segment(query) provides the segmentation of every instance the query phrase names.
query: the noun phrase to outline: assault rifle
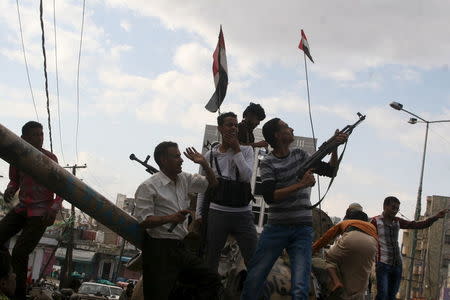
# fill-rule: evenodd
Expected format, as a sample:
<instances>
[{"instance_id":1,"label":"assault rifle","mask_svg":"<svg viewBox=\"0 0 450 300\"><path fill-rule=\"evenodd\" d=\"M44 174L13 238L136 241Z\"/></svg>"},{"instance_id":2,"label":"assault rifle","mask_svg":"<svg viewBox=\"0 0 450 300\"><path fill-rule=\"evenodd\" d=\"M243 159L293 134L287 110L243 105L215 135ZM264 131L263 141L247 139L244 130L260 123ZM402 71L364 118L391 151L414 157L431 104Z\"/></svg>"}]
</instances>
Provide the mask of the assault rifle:
<instances>
[{"instance_id":1,"label":"assault rifle","mask_svg":"<svg viewBox=\"0 0 450 300\"><path fill-rule=\"evenodd\" d=\"M335 150L335 148L339 145L336 139L336 135L334 135L322 144L317 151L313 154L301 165L299 170L297 174L300 180L308 170L312 168L318 163L326 156ZM345 126L339 133L343 133L349 135L350 135L355 127L367 117L359 112L357 114L359 118L354 124Z\"/></svg>"},{"instance_id":2,"label":"assault rifle","mask_svg":"<svg viewBox=\"0 0 450 300\"><path fill-rule=\"evenodd\" d=\"M133 153L129 156L130 160L134 160L138 162L145 167L146 167L146 171L151 174L155 174L155 173L159 172L157 169L152 166L151 166L147 163L150 157L150 155L147 155L146 159L143 161L142 161L135 156Z\"/></svg>"}]
</instances>

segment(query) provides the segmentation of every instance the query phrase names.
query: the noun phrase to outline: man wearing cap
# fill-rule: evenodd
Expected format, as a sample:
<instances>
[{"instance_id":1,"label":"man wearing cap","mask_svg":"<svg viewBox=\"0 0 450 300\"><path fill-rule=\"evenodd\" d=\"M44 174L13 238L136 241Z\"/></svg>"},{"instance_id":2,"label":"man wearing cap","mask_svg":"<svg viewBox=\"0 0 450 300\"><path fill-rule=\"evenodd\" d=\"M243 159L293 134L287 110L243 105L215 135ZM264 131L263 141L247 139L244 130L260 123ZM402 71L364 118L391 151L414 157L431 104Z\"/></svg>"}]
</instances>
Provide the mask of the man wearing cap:
<instances>
[{"instance_id":1,"label":"man wearing cap","mask_svg":"<svg viewBox=\"0 0 450 300\"><path fill-rule=\"evenodd\" d=\"M346 216L346 219L331 228L319 239L313 244L313 252L316 252L325 246L336 237L340 234L340 239L330 248L326 254L325 266L332 282L330 289L331 293L330 297L339 295L341 299L362 300L363 296L368 284L370 272L375 258L375 254L377 250L377 235L375 227L369 222L366 214L358 209L349 210Z\"/></svg>"},{"instance_id":2,"label":"man wearing cap","mask_svg":"<svg viewBox=\"0 0 450 300\"><path fill-rule=\"evenodd\" d=\"M355 211L363 211L363 210L362 206L358 203L354 202L356 203L351 203L348 208L347 207L346 213L344 217L344 220L348 219L348 216L350 212Z\"/></svg>"}]
</instances>

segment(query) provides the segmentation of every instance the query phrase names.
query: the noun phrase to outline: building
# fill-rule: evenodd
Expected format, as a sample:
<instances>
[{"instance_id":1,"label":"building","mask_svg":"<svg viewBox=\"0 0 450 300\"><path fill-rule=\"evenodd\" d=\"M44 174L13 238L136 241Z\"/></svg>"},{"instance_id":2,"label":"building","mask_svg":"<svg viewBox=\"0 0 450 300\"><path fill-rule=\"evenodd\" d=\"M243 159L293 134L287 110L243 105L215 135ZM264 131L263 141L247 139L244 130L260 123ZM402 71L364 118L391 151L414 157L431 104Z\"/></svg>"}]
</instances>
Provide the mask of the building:
<instances>
[{"instance_id":1,"label":"building","mask_svg":"<svg viewBox=\"0 0 450 300\"><path fill-rule=\"evenodd\" d=\"M444 294L449 294L450 281L448 281L450 258L450 217L446 216L445 218L437 221L430 227L426 229L418 231L416 248L413 271L411 297L422 297L425 299L443 299ZM403 259L403 277L399 293L400 299L404 299L406 295L407 282L409 275L411 242L412 230L404 230L403 235L402 253ZM434 215L441 210L450 207L450 197L438 196L427 196L425 215L421 219L427 218Z\"/></svg>"},{"instance_id":2,"label":"building","mask_svg":"<svg viewBox=\"0 0 450 300\"><path fill-rule=\"evenodd\" d=\"M255 148L255 155L252 180L251 181L252 191L255 198L255 202L253 205L254 221L257 226L257 231L261 233L263 225L267 222L268 205L264 202L261 192L261 183L259 167L261 161L267 153L264 148ZM215 125L206 125L203 140L202 153L205 154L219 139L220 135ZM295 136L294 141L291 145L292 148L300 148L311 154L315 152L314 141L312 138ZM254 130L255 141L264 140L261 127Z\"/></svg>"}]
</instances>

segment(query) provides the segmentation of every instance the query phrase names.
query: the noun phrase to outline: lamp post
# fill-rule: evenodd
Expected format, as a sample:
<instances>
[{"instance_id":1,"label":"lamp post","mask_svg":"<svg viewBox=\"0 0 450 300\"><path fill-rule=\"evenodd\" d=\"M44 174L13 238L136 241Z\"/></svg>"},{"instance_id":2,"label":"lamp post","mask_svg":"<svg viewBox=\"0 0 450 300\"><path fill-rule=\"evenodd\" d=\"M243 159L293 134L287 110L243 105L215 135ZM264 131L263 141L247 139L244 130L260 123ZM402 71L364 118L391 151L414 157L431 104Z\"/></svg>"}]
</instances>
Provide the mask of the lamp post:
<instances>
[{"instance_id":1,"label":"lamp post","mask_svg":"<svg viewBox=\"0 0 450 300\"><path fill-rule=\"evenodd\" d=\"M417 221L419 220L421 209L421 202L422 192L423 178L425 161L428 135L429 124L436 123L450 122L450 120L444 120L428 121L417 115L411 112L404 109L402 104L397 102L393 102L389 105L394 109L405 112L415 117L409 119L408 123L415 124L419 122L418 120L426 124L426 129L422 160L420 176L416 205L414 220ZM409 267L409 273L407 281L406 299L410 299L412 283L414 261L415 251L416 253L417 237L417 231L418 230L414 229L412 238L411 251L410 255L411 259Z\"/></svg>"}]
</instances>

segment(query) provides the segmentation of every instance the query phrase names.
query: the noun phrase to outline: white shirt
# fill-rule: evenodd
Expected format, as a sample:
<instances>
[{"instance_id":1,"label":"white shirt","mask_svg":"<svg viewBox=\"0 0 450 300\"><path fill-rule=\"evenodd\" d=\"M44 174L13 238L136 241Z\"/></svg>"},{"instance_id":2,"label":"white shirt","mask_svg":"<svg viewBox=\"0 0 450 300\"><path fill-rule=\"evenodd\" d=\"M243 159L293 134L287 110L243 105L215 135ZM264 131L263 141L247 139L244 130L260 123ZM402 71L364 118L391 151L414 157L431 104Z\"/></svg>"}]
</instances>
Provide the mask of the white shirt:
<instances>
[{"instance_id":1,"label":"white shirt","mask_svg":"<svg viewBox=\"0 0 450 300\"><path fill-rule=\"evenodd\" d=\"M141 184L138 188L135 194L135 201L136 205L134 214L139 223L143 221L149 216L165 216L173 214L184 209L188 209L190 202L188 192L201 193L205 192L208 186L208 181L204 176L197 174L191 174L183 172L179 174L175 183L162 172L158 172ZM178 224L171 234L168 230L172 224L170 223L156 227L147 229L148 234L154 238L176 239L181 240L186 236L188 232L186 218L185 222Z\"/></svg>"},{"instance_id":2,"label":"white shirt","mask_svg":"<svg viewBox=\"0 0 450 300\"><path fill-rule=\"evenodd\" d=\"M239 181L244 182L250 182L252 177L252 171L254 160L254 154L252 146L240 146L241 152L235 153L230 148L224 153L220 152L219 149L220 145L218 145L208 152L204 155L209 164L210 162L210 157L212 152L216 158L223 178L234 180L236 179L236 167L239 171ZM229 212L242 212L251 210L252 206L250 201L249 206L241 207L231 207L219 205L214 203L210 203L210 208L217 210ZM204 194L199 192L197 200L196 218L200 218L203 205ZM211 166L217 178L219 176L214 159L213 157L212 166Z\"/></svg>"}]
</instances>

